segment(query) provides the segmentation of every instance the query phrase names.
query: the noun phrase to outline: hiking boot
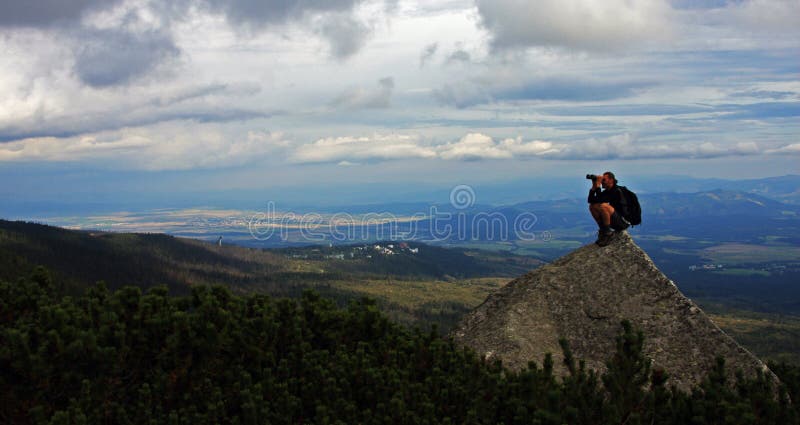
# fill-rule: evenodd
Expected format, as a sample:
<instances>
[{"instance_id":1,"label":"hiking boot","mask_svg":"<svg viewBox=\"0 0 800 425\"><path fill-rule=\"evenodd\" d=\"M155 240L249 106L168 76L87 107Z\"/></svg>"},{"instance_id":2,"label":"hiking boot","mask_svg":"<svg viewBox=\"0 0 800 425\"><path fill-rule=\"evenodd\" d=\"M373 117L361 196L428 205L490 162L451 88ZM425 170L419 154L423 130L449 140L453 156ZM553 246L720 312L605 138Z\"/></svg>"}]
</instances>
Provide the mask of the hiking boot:
<instances>
[{"instance_id":1,"label":"hiking boot","mask_svg":"<svg viewBox=\"0 0 800 425\"><path fill-rule=\"evenodd\" d=\"M609 234L605 234L598 238L598 241L596 241L596 244L601 247L602 247L606 246L610 244L614 237L616 232L612 232Z\"/></svg>"},{"instance_id":2,"label":"hiking boot","mask_svg":"<svg viewBox=\"0 0 800 425\"><path fill-rule=\"evenodd\" d=\"M609 230L609 231L598 230L598 237L595 243L600 246L605 246L609 244L611 239L614 234L614 232Z\"/></svg>"}]
</instances>

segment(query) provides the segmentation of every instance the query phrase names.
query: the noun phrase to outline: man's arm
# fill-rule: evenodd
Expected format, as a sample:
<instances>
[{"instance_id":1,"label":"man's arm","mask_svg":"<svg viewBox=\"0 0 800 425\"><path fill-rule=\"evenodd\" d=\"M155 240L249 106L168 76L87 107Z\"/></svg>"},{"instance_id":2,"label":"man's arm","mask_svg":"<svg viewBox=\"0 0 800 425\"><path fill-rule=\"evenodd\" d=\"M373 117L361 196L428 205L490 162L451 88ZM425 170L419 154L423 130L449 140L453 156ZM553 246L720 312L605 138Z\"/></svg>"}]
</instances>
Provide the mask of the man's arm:
<instances>
[{"instance_id":1,"label":"man's arm","mask_svg":"<svg viewBox=\"0 0 800 425\"><path fill-rule=\"evenodd\" d=\"M589 192L588 197L588 203L592 204L608 202L608 201L604 199L605 197L601 189L599 188L592 187Z\"/></svg>"},{"instance_id":2,"label":"man's arm","mask_svg":"<svg viewBox=\"0 0 800 425\"><path fill-rule=\"evenodd\" d=\"M588 203L592 204L608 202L607 195L602 191L601 186L601 178L597 178L593 183L593 185L589 192L588 199Z\"/></svg>"}]
</instances>

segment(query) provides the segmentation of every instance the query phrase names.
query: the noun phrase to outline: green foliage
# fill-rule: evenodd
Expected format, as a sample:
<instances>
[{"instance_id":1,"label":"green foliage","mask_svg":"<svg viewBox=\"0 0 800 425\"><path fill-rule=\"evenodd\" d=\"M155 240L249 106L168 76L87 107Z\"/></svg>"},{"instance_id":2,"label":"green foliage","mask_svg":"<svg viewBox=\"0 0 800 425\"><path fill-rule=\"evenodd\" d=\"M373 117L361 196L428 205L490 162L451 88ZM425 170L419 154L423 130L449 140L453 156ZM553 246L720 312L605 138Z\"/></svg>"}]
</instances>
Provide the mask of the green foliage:
<instances>
[{"instance_id":1,"label":"green foliage","mask_svg":"<svg viewBox=\"0 0 800 425\"><path fill-rule=\"evenodd\" d=\"M343 308L313 292L306 292L298 299L279 299L262 295L236 296L223 287L195 286L187 296L171 297L166 287L154 287L145 292L133 286L111 291L101 283L77 297L61 297L52 277L41 268L27 278L0 283L0 423L94 423L151 424L229 423L240 424L324 423L579 424L622 423L630 424L797 423L796 407L783 400L765 377L741 378L732 386L725 380L724 363L720 362L700 388L688 395L666 387L667 377L642 355L643 335L624 322L616 351L602 378L575 360L566 342L561 342L569 377L556 379L551 356L519 372L507 371L498 361L488 362L440 337L437 330L409 329L387 320L373 300L359 299ZM781 376L793 377L787 391L797 393L797 369L782 365Z\"/></svg>"},{"instance_id":2,"label":"green foliage","mask_svg":"<svg viewBox=\"0 0 800 425\"><path fill-rule=\"evenodd\" d=\"M644 337L641 331L635 333L629 321L622 321L623 333L616 338L616 351L612 359L607 362L607 371L603 376L603 383L610 396L610 402L606 404L606 416L613 423L629 423L633 424L651 422L644 419L647 415L647 407L652 404L649 398L653 395L653 391L645 392L644 387L650 379L650 362L643 354L642 350L644 341Z\"/></svg>"}]
</instances>

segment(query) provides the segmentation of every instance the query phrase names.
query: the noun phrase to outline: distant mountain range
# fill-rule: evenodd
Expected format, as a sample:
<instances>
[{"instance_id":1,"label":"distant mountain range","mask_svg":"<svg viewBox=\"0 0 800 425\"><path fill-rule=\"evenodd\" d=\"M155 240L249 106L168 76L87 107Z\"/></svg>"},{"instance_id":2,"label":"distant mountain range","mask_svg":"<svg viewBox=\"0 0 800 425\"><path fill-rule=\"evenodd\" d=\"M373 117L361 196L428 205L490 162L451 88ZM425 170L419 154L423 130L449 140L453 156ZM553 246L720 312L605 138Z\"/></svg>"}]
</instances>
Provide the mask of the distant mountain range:
<instances>
[{"instance_id":1,"label":"distant mountain range","mask_svg":"<svg viewBox=\"0 0 800 425\"><path fill-rule=\"evenodd\" d=\"M713 191L689 193L642 193L639 197L642 208L642 225L636 228L637 233L650 234L672 234L691 238L699 235L692 230L699 225L704 237L717 237L721 241L730 239L727 235L735 236L742 242L761 236L770 229L784 229L779 235L794 241L800 239L800 205L789 204L751 193L718 189ZM534 233L543 231L558 232L565 229L582 229L586 232L593 232L596 226L588 211L588 203L584 197L550 201L532 201L499 207L478 206L460 211L444 209L453 215L449 220L440 218L436 224L430 219L419 227L434 234L434 227L463 227L463 234L456 234L446 240L455 241L497 240L492 236L503 234L503 226L512 230L516 219L527 215L535 221L532 227ZM508 231L509 240L525 239L518 232Z\"/></svg>"},{"instance_id":2,"label":"distant mountain range","mask_svg":"<svg viewBox=\"0 0 800 425\"><path fill-rule=\"evenodd\" d=\"M462 209L449 203L428 204L415 202L349 206L338 209L332 207L306 210L277 210L275 215L265 221L253 220L264 213L258 210L212 209L155 210L99 214L92 216L73 216L35 217L35 221L73 228L111 230L126 232L158 232L214 241L221 236L228 242L251 247L283 247L332 243L338 245L389 239L405 239L437 244L454 245L477 242L495 243L555 237L562 241L571 240L573 244L588 241L597 228L589 213L585 196L589 189L585 187L580 196L555 200L535 200L499 206L481 203L469 205ZM767 237L787 243L800 244L800 205L783 202L755 193L722 189L699 192L663 192L649 193L630 186L638 193L642 207L642 225L633 229L636 234L646 236L667 236L703 240L707 243L731 242L760 243ZM318 215L322 239L312 239L302 233L303 215ZM254 237L253 231L268 229L276 224L281 228L264 237ZM344 230L336 227L343 215L349 220ZM485 246L487 250L500 246Z\"/></svg>"},{"instance_id":3,"label":"distant mountain range","mask_svg":"<svg viewBox=\"0 0 800 425\"><path fill-rule=\"evenodd\" d=\"M455 185L468 185L474 190L476 204L496 206L557 199L583 198L590 184L580 175L568 178L542 176L532 173L531 178L497 182L463 181L447 183L367 183L330 185L324 182L312 185L279 189L252 189L200 190L182 193L64 194L57 197L42 198L35 193L7 195L0 207L0 217L20 219L64 215L84 216L93 214L122 211L138 212L156 209L177 209L202 207L249 210L260 209L268 202L275 202L280 209L312 210L320 212L339 211L351 212L380 210L398 212L410 211L415 212L434 204L446 204ZM676 175L620 175L621 183L640 193L676 192L681 193L728 190L750 193L787 203L800 205L800 174L756 179L735 180L698 178Z\"/></svg>"},{"instance_id":4,"label":"distant mountain range","mask_svg":"<svg viewBox=\"0 0 800 425\"><path fill-rule=\"evenodd\" d=\"M675 218L701 216L735 215L739 214L759 216L778 217L792 216L800 214L800 205L793 205L782 202L757 194L740 191L717 189L712 191L692 192L688 193L676 192L640 193L639 198L643 211L643 217L656 216L669 216ZM510 207L519 210L546 211L565 213L584 209L587 203L585 198L576 199L549 201L537 201L514 204Z\"/></svg>"}]
</instances>

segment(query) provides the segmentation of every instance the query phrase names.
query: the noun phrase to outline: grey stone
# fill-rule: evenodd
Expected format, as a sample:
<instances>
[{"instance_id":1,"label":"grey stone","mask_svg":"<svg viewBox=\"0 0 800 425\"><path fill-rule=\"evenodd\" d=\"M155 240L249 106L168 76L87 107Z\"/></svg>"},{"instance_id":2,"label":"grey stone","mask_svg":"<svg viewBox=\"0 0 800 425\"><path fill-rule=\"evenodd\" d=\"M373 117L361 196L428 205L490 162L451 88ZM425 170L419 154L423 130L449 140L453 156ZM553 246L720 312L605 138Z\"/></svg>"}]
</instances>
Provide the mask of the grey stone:
<instances>
[{"instance_id":1,"label":"grey stone","mask_svg":"<svg viewBox=\"0 0 800 425\"><path fill-rule=\"evenodd\" d=\"M611 358L615 350L615 338L621 331L620 322L625 318L645 334L644 353L653 361L653 366L663 368L670 377L668 383L686 391L699 384L720 355L726 359L726 368L732 380L735 369L741 369L746 376L753 376L756 370L763 370L777 383L777 379L765 364L730 338L696 305L679 291L675 284L662 273L643 250L637 246L627 232L619 232L605 248L590 243L552 262L513 280L492 294L479 306L465 316L450 335L457 344L470 347L479 354L501 359L506 367L516 370L523 368L532 360L541 365L546 353L553 354L555 373L561 376L567 373L558 339L566 338L576 359L583 359L588 367L602 373L606 370L605 361Z\"/></svg>"}]
</instances>

